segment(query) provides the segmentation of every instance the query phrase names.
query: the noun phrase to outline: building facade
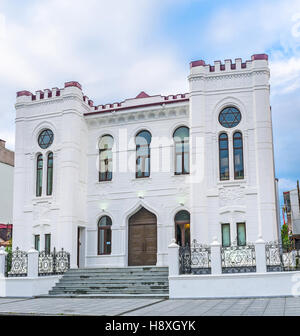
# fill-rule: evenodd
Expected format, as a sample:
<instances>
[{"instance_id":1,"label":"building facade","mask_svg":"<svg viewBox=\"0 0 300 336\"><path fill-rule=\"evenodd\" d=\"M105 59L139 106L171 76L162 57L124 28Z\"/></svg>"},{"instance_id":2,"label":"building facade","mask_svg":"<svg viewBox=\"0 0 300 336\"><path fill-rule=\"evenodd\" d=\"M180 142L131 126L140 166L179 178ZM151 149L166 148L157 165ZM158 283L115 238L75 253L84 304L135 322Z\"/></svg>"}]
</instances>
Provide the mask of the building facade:
<instances>
[{"instance_id":1,"label":"building facade","mask_svg":"<svg viewBox=\"0 0 300 336\"><path fill-rule=\"evenodd\" d=\"M242 245L248 242L254 242L260 236L267 241L278 240L271 111L269 97L270 92L269 81L268 55L260 54L243 63L242 59L226 60L224 64L217 60L212 67L203 61L190 62L189 93L169 96L150 96L142 91L137 97L118 103L94 106L93 101L84 95L79 82L66 82L63 89L55 88L38 92L21 91L17 93L16 112L16 159L14 199L14 234L13 245L28 250L32 245L39 249L63 248L71 253L71 267L88 267L150 265L164 266L168 264L167 247L174 237L180 245L188 244L194 239L203 244L210 244L215 236L225 246L234 243Z\"/></svg>"},{"instance_id":2,"label":"building facade","mask_svg":"<svg viewBox=\"0 0 300 336\"><path fill-rule=\"evenodd\" d=\"M6 143L5 141L0 139L0 246L5 246L11 238L12 232L13 208L13 189L14 167L14 152L7 149L5 145Z\"/></svg>"},{"instance_id":3,"label":"building facade","mask_svg":"<svg viewBox=\"0 0 300 336\"><path fill-rule=\"evenodd\" d=\"M299 181L297 187L298 188L283 193L284 203L284 208L285 212L287 215L287 220L289 236L294 243L296 248L300 249L300 200Z\"/></svg>"}]
</instances>

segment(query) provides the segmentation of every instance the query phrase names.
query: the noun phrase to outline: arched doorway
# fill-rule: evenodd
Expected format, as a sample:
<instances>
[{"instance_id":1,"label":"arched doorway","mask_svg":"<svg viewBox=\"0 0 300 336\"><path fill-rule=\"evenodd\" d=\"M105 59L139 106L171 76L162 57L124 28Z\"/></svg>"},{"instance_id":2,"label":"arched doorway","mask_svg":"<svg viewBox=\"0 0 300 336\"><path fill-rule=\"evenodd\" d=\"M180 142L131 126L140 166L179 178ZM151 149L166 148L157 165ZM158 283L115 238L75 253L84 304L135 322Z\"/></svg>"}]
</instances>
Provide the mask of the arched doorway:
<instances>
[{"instance_id":1,"label":"arched doorway","mask_svg":"<svg viewBox=\"0 0 300 336\"><path fill-rule=\"evenodd\" d=\"M177 213L175 217L175 235L176 243L181 246L191 245L190 244L190 215L188 211L184 210L182 210Z\"/></svg>"},{"instance_id":2,"label":"arched doorway","mask_svg":"<svg viewBox=\"0 0 300 336\"><path fill-rule=\"evenodd\" d=\"M157 219L155 215L149 211L142 207L140 210L129 218L128 227L128 266L137 266L156 265L157 259Z\"/></svg>"}]
</instances>

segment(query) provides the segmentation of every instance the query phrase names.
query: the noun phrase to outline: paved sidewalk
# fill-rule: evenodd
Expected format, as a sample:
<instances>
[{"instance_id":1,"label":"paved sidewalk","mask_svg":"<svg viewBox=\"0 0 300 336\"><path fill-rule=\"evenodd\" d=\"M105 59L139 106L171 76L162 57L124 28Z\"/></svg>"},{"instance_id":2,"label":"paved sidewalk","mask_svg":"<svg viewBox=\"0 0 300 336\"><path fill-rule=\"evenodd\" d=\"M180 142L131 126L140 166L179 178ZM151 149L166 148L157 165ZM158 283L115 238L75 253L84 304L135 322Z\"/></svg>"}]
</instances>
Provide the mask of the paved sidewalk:
<instances>
[{"instance_id":1,"label":"paved sidewalk","mask_svg":"<svg viewBox=\"0 0 300 336\"><path fill-rule=\"evenodd\" d=\"M260 298L238 299L188 299L177 300L129 298L42 298L35 298L31 299L17 298L0 298L0 314L43 315L65 315L128 316L219 316L223 315L232 316L250 315L255 316L300 316L300 298L289 297L283 298Z\"/></svg>"}]
</instances>

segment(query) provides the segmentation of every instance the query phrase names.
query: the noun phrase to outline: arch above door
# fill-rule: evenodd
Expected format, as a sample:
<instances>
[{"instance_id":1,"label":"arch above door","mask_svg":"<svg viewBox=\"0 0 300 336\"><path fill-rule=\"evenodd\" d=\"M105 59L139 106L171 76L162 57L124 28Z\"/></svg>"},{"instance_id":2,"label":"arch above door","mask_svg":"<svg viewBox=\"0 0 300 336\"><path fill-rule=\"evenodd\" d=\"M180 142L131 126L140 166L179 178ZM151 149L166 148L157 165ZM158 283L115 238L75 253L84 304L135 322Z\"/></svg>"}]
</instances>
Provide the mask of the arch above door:
<instances>
[{"instance_id":1,"label":"arch above door","mask_svg":"<svg viewBox=\"0 0 300 336\"><path fill-rule=\"evenodd\" d=\"M156 215L152 213L143 207L128 219L128 266L145 266L156 265L157 261L157 220Z\"/></svg>"}]
</instances>

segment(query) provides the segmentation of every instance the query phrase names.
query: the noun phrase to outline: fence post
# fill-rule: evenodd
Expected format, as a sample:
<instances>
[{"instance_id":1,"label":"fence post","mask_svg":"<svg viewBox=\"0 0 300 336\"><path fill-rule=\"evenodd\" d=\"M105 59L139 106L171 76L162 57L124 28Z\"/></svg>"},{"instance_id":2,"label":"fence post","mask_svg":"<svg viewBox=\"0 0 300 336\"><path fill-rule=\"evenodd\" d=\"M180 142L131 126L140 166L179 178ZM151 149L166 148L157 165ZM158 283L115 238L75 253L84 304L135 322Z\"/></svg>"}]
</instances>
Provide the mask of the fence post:
<instances>
[{"instance_id":1,"label":"fence post","mask_svg":"<svg viewBox=\"0 0 300 336\"><path fill-rule=\"evenodd\" d=\"M8 253L6 252L4 247L2 247L4 246L0 247L0 278L4 278L5 277L6 269L6 257Z\"/></svg>"},{"instance_id":2,"label":"fence post","mask_svg":"<svg viewBox=\"0 0 300 336\"><path fill-rule=\"evenodd\" d=\"M27 268L28 266L27 273L27 277L38 277L38 268L39 256L39 252L32 247L27 253L28 253L28 263Z\"/></svg>"},{"instance_id":3,"label":"fence post","mask_svg":"<svg viewBox=\"0 0 300 336\"><path fill-rule=\"evenodd\" d=\"M263 241L262 236L259 236L255 243L256 264L256 272L259 273L265 273L267 272L266 259L266 244L264 240Z\"/></svg>"},{"instance_id":4,"label":"fence post","mask_svg":"<svg viewBox=\"0 0 300 336\"><path fill-rule=\"evenodd\" d=\"M179 275L179 247L176 243L176 241L174 238L171 243L168 247L168 258L169 272L169 276L175 276Z\"/></svg>"},{"instance_id":5,"label":"fence post","mask_svg":"<svg viewBox=\"0 0 300 336\"><path fill-rule=\"evenodd\" d=\"M216 236L215 238L214 236L213 241L211 244L211 274L222 274L221 252L221 245L218 241Z\"/></svg>"}]
</instances>

